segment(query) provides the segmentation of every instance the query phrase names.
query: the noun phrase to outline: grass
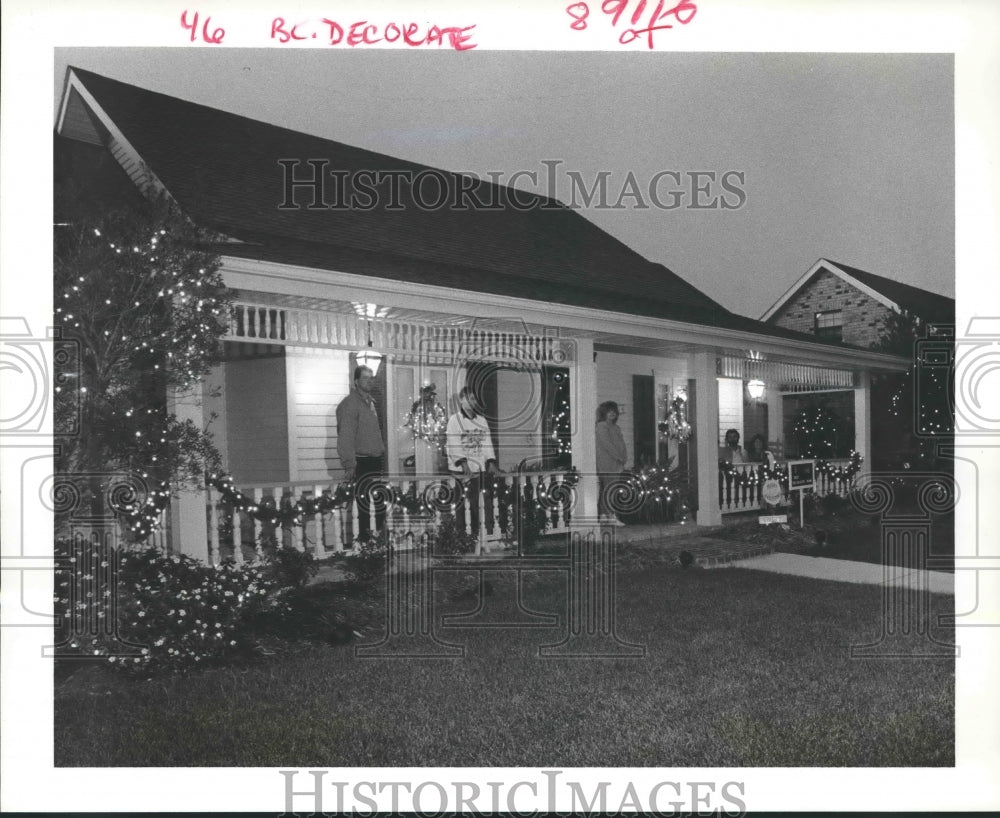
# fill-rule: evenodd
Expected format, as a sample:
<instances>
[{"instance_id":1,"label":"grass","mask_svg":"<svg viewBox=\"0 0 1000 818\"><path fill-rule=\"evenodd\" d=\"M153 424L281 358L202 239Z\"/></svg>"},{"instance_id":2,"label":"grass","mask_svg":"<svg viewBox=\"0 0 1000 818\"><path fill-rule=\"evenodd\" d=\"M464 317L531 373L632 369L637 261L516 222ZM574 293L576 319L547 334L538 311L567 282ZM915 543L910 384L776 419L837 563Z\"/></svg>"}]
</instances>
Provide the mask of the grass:
<instances>
[{"instance_id":1,"label":"grass","mask_svg":"<svg viewBox=\"0 0 1000 818\"><path fill-rule=\"evenodd\" d=\"M538 645L560 641L564 628L436 628L441 639L465 646L465 657L449 659L359 659L351 645L336 646L317 641L264 640L272 655L185 675L140 682L116 676L101 666L87 667L57 681L55 700L56 766L599 766L950 766L954 764L954 662L950 660L850 659L848 646L879 640L881 592L875 587L831 583L737 569L683 570L658 557L662 552L629 547L619 559L617 631L622 640L646 646L644 658L539 658ZM382 631L381 607L330 584L313 586L315 601L348 608L369 642ZM474 610L479 601L473 574L461 570L436 579L436 614ZM566 585L558 572L525 574L525 603L534 610L558 613L565 605ZM501 621L513 615L511 574L492 573L488 603ZM918 651L924 643L915 636L893 642L894 649ZM950 612L951 598L933 596L932 613ZM935 637L948 641L949 632L933 628Z\"/></svg>"}]
</instances>

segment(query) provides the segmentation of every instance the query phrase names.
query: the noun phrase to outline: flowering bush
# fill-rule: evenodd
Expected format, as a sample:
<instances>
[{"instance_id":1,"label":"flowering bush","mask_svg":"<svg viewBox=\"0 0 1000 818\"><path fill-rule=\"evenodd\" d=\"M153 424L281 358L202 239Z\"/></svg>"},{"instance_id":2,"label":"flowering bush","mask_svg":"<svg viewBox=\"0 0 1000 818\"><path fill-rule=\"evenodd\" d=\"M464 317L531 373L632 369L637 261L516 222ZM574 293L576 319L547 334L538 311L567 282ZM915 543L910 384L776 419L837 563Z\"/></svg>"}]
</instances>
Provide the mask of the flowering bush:
<instances>
[{"instance_id":1,"label":"flowering bush","mask_svg":"<svg viewBox=\"0 0 1000 818\"><path fill-rule=\"evenodd\" d=\"M57 543L56 554L66 569L57 576L55 600L61 655L106 657L112 667L129 673L146 675L166 670L178 670L220 660L248 646L252 616L263 607L269 594L279 586L262 566L205 565L188 556L163 554L154 549L117 551L103 546L78 541Z\"/></svg>"}]
</instances>

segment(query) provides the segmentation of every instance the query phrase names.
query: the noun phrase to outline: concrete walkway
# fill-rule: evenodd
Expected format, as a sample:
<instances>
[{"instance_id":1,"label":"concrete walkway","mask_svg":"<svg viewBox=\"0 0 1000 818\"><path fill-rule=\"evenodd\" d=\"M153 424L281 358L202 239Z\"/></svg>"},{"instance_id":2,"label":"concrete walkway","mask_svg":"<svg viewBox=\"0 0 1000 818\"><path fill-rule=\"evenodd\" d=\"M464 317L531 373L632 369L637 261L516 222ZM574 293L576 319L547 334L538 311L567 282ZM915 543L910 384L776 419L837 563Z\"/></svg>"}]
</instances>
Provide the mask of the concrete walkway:
<instances>
[{"instance_id":1,"label":"concrete walkway","mask_svg":"<svg viewBox=\"0 0 1000 818\"><path fill-rule=\"evenodd\" d=\"M924 570L902 568L866 563L785 553L774 553L729 563L729 567L741 569L759 570L825 580L922 589L931 593L954 594L954 575L950 573Z\"/></svg>"}]
</instances>

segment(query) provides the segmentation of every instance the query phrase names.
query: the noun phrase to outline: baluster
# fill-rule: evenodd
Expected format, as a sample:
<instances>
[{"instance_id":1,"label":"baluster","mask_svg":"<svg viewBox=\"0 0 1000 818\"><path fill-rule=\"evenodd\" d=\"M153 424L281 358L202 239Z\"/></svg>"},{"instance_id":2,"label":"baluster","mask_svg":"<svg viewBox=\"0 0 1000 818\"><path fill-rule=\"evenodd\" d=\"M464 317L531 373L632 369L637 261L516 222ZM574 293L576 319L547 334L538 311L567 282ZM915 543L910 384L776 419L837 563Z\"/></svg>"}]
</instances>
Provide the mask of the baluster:
<instances>
[{"instance_id":1,"label":"baluster","mask_svg":"<svg viewBox=\"0 0 1000 818\"><path fill-rule=\"evenodd\" d=\"M303 516L301 525L296 525L294 515L288 533L292 544L295 549L300 552L304 552L304 516ZM284 500L286 504L286 509L294 514L296 505L296 499L294 493L294 488L291 488L284 493Z\"/></svg>"},{"instance_id":2,"label":"baluster","mask_svg":"<svg viewBox=\"0 0 1000 818\"><path fill-rule=\"evenodd\" d=\"M209 485L207 492L209 507L210 523L210 532L211 552L209 556L209 561L211 565L218 565L221 561L219 557L220 544L218 512L215 494L215 490Z\"/></svg>"},{"instance_id":3,"label":"baluster","mask_svg":"<svg viewBox=\"0 0 1000 818\"><path fill-rule=\"evenodd\" d=\"M480 487L475 496L470 500L475 503L478 510L478 531L476 532L477 542L477 546L476 551L477 555L483 552L487 534L486 527L485 502L485 487L483 483L486 478L484 473L479 480Z\"/></svg>"},{"instance_id":4,"label":"baluster","mask_svg":"<svg viewBox=\"0 0 1000 818\"><path fill-rule=\"evenodd\" d=\"M490 502L492 508L493 530L493 535L495 540L499 540L501 536L500 515L500 489L501 478L494 477L491 486L489 494Z\"/></svg>"},{"instance_id":5,"label":"baluster","mask_svg":"<svg viewBox=\"0 0 1000 818\"><path fill-rule=\"evenodd\" d=\"M272 331L273 327L271 318L273 311L268 308L262 308L262 322L263 326L262 331L262 337L269 340L272 336Z\"/></svg>"},{"instance_id":6,"label":"baluster","mask_svg":"<svg viewBox=\"0 0 1000 818\"><path fill-rule=\"evenodd\" d=\"M334 508L331 513L330 527L332 530L332 540L331 545L336 554L344 551L344 539L342 529L343 519L343 515L340 509Z\"/></svg>"},{"instance_id":7,"label":"baluster","mask_svg":"<svg viewBox=\"0 0 1000 818\"><path fill-rule=\"evenodd\" d=\"M264 557L261 543L262 529L262 524L259 518L254 517L253 526L253 543L257 561L261 561ZM259 509L263 499L263 489L259 488L254 488L253 493L255 506Z\"/></svg>"},{"instance_id":8,"label":"baluster","mask_svg":"<svg viewBox=\"0 0 1000 818\"><path fill-rule=\"evenodd\" d=\"M360 519L360 514L357 499L357 492L355 491L352 495L351 501L349 506L351 527L350 528L351 538L347 547L351 549L355 547L354 541L359 532L358 523Z\"/></svg>"},{"instance_id":9,"label":"baluster","mask_svg":"<svg viewBox=\"0 0 1000 818\"><path fill-rule=\"evenodd\" d=\"M309 520L308 526L312 531L312 554L319 558L323 556L325 551L323 542L322 521L322 514L318 511L308 515ZM307 491L311 505L318 505L318 501L322 494L322 486L314 486ZM307 542L310 538L306 535ZM305 533L308 535L308 528Z\"/></svg>"},{"instance_id":10,"label":"baluster","mask_svg":"<svg viewBox=\"0 0 1000 818\"><path fill-rule=\"evenodd\" d=\"M244 557L242 551L242 513L235 505L232 510L233 553L234 562L238 565L244 564Z\"/></svg>"},{"instance_id":11,"label":"baluster","mask_svg":"<svg viewBox=\"0 0 1000 818\"><path fill-rule=\"evenodd\" d=\"M406 499L408 496L410 485L410 481L401 481L400 488L400 492L403 499L401 503L402 521L402 531L412 533L412 528Z\"/></svg>"}]
</instances>

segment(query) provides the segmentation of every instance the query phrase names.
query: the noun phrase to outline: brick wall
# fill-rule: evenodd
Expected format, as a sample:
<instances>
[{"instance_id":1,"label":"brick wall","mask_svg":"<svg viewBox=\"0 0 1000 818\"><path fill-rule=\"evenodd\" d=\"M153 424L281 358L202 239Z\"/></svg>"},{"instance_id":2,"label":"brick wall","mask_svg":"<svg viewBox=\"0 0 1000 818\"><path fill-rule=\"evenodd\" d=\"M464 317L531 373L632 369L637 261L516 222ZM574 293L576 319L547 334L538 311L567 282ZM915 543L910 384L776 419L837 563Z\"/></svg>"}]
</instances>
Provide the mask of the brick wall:
<instances>
[{"instance_id":1,"label":"brick wall","mask_svg":"<svg viewBox=\"0 0 1000 818\"><path fill-rule=\"evenodd\" d=\"M881 335L889 308L844 281L824 268L818 272L805 287L768 321L781 327L812 334L815 326L815 312L842 309L843 327L843 342L857 346L867 347Z\"/></svg>"}]
</instances>

